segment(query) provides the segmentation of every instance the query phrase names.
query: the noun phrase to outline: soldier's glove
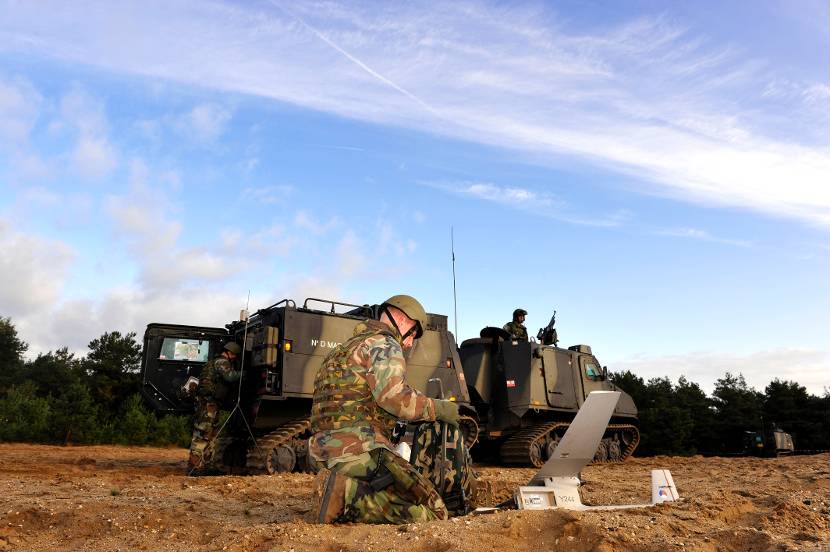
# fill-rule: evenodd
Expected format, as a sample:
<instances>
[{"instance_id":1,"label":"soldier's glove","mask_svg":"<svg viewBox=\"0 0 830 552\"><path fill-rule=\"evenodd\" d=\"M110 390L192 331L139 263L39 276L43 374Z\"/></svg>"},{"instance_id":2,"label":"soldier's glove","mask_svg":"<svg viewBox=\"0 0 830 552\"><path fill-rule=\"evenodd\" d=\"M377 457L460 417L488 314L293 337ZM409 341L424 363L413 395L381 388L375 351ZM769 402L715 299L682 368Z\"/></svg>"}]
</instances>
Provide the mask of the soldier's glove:
<instances>
[{"instance_id":1,"label":"soldier's glove","mask_svg":"<svg viewBox=\"0 0 830 552\"><path fill-rule=\"evenodd\" d=\"M448 423L453 426L458 426L459 420L459 410L458 406L455 402L447 400L436 400L435 399L436 421L443 421Z\"/></svg>"}]
</instances>

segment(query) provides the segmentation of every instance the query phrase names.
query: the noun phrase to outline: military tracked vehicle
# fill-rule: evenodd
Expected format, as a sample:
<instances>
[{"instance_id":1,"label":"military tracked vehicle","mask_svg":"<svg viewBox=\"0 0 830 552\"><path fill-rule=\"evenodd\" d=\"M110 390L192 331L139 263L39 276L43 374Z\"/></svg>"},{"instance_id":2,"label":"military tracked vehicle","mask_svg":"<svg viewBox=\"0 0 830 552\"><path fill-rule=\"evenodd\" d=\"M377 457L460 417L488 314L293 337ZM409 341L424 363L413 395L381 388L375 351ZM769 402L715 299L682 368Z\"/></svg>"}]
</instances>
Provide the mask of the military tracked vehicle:
<instances>
[{"instance_id":1,"label":"military tracked vehicle","mask_svg":"<svg viewBox=\"0 0 830 552\"><path fill-rule=\"evenodd\" d=\"M606 368L602 367L587 344L559 349L552 319L548 327L539 331L540 342L515 340L501 328L489 327L482 330L479 338L465 340L461 345L460 354L472 404L478 413L480 430L478 456L488 452L496 454L506 464L541 466L552 454L579 409L591 391L619 391L608 379ZM639 432L637 428L637 409L631 397L623 391L595 456L597 462L621 462L631 455L639 442Z\"/></svg>"},{"instance_id":2,"label":"military tracked vehicle","mask_svg":"<svg viewBox=\"0 0 830 552\"><path fill-rule=\"evenodd\" d=\"M196 406L192 395L184 391L189 382L197 382L202 368L229 340L244 343L245 357L240 403L245 405L261 399L258 415L247 415L257 441L256 448L248 448L247 431L237 415L217 439L216 467L225 471L240 467L251 473L271 473L313 469L308 460L307 445L314 378L328 351L352 336L356 323L377 316L378 305L356 305L310 297L299 307L289 298L254 313L246 321L231 322L223 328L151 323L145 331L142 367L142 392L153 407L162 412L191 414ZM539 334L540 343L514 341L500 328L485 328L478 339L466 340L459 349L443 315L428 314L428 327L408 356L407 380L416 389L430 394L429 379L440 378L446 397L466 407L461 426L470 447L480 438L479 452L496 450L504 463L539 466L547 459L591 390L617 390L586 345L562 349L555 346L556 333L551 324ZM640 438L635 425L637 411L629 395L623 393L597 455L597 461L622 461L632 453ZM224 408L231 409L238 398L224 397Z\"/></svg>"},{"instance_id":3,"label":"military tracked vehicle","mask_svg":"<svg viewBox=\"0 0 830 552\"><path fill-rule=\"evenodd\" d=\"M796 453L792 436L788 433L773 424L772 429L766 433L758 431L745 431L743 438L743 455L752 456L757 456L776 457L790 455Z\"/></svg>"},{"instance_id":4,"label":"military tracked vehicle","mask_svg":"<svg viewBox=\"0 0 830 552\"><path fill-rule=\"evenodd\" d=\"M315 374L329 351L352 336L356 323L376 315L377 306L361 306L309 297L300 307L291 300L284 300L254 313L245 321L232 322L223 328L151 323L145 331L142 367L142 393L155 409L165 412L186 414L194 412L195 404L192 395L183 391L189 381L195 384L205 363L221 351L224 343L232 340L245 345L244 376L240 395L243 406L261 398L257 416L248 416L258 445L248 450L247 431L239 418L220 434L215 455L220 471L239 467L253 473L270 473L311 469L307 455L309 424ZM447 397L462 404L469 404L469 397L454 337L447 329L447 316L428 314L428 328L408 355L408 380L413 387L426 392L429 378L440 378ZM475 424L468 419L465 426L470 443L475 439ZM223 398L225 408L232 408L238 397Z\"/></svg>"}]
</instances>

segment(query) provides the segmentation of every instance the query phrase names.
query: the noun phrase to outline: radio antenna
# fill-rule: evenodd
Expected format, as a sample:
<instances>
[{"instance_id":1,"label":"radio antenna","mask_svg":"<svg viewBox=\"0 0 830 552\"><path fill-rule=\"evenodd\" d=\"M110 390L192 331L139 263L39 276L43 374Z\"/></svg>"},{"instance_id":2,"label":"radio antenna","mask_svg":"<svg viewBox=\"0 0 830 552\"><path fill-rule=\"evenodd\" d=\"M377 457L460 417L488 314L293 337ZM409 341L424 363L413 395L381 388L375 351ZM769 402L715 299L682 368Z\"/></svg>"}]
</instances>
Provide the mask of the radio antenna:
<instances>
[{"instance_id":1,"label":"radio antenna","mask_svg":"<svg viewBox=\"0 0 830 552\"><path fill-rule=\"evenodd\" d=\"M240 376L238 381L237 398L234 408L231 413L225 421L225 425L237 410L242 420L256 448L259 447L244 413L241 408L242 390L242 386L245 370L245 355L247 347L247 342L250 314L249 308L250 302L250 288L248 292L244 314L245 318L245 322L243 334L243 342L240 363Z\"/></svg>"},{"instance_id":2,"label":"radio antenna","mask_svg":"<svg viewBox=\"0 0 830 552\"><path fill-rule=\"evenodd\" d=\"M454 241L454 229L451 225L451 246L452 264L453 286L454 317L455 337L456 341L458 340L457 319L457 305L456 282L455 264Z\"/></svg>"}]
</instances>

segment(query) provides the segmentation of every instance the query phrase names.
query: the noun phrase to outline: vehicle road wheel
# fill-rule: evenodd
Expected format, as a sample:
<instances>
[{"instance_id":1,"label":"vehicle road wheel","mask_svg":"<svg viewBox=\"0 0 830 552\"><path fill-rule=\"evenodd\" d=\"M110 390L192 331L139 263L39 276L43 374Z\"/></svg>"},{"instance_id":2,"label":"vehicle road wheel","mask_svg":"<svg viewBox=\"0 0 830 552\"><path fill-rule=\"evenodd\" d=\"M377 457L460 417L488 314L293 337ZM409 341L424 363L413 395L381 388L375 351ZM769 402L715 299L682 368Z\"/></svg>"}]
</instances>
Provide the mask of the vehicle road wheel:
<instances>
[{"instance_id":1,"label":"vehicle road wheel","mask_svg":"<svg viewBox=\"0 0 830 552\"><path fill-rule=\"evenodd\" d=\"M608 448L608 458L613 461L619 461L622 455L622 451L619 439L613 438L615 439L611 439Z\"/></svg>"},{"instance_id":2,"label":"vehicle road wheel","mask_svg":"<svg viewBox=\"0 0 830 552\"><path fill-rule=\"evenodd\" d=\"M293 448L287 445L279 445L270 451L267 460L267 467L268 473L283 473L293 471L296 466L297 459L296 454Z\"/></svg>"},{"instance_id":3,"label":"vehicle road wheel","mask_svg":"<svg viewBox=\"0 0 830 552\"><path fill-rule=\"evenodd\" d=\"M528 454L532 464L536 467L541 467L543 463L542 452L543 446L541 442L538 441L531 444L529 450L529 454Z\"/></svg>"},{"instance_id":4,"label":"vehicle road wheel","mask_svg":"<svg viewBox=\"0 0 830 552\"><path fill-rule=\"evenodd\" d=\"M594 461L601 462L607 461L608 457L608 442L604 439L601 440L594 458Z\"/></svg>"},{"instance_id":5,"label":"vehicle road wheel","mask_svg":"<svg viewBox=\"0 0 830 552\"><path fill-rule=\"evenodd\" d=\"M547 441L546 446L546 460L551 458L556 448L559 444L560 440L560 436L556 433L552 433Z\"/></svg>"}]
</instances>

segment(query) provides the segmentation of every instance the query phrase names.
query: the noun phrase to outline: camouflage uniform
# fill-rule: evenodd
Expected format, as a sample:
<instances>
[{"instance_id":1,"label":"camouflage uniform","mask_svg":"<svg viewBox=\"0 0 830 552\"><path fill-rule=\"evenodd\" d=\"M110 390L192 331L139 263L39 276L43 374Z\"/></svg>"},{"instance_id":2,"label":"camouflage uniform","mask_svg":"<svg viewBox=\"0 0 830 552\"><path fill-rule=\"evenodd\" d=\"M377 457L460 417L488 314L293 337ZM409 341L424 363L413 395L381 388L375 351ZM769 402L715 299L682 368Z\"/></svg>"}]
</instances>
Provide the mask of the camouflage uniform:
<instances>
[{"instance_id":1,"label":"camouflage uniform","mask_svg":"<svg viewBox=\"0 0 830 552\"><path fill-rule=\"evenodd\" d=\"M424 423L419 425L414 432L412 450L410 461L421 474L427 477L440 494L450 514L463 515L469 512L475 490L475 481L470 454L466 447L462 430L449 424L433 423ZM445 455L442 455L442 428L446 428L446 444Z\"/></svg>"},{"instance_id":2,"label":"camouflage uniform","mask_svg":"<svg viewBox=\"0 0 830 552\"><path fill-rule=\"evenodd\" d=\"M512 321L504 325L503 329L510 334L512 338L517 340L524 341L528 341L528 335L526 327L522 324L516 321Z\"/></svg>"},{"instance_id":3,"label":"camouflage uniform","mask_svg":"<svg viewBox=\"0 0 830 552\"><path fill-rule=\"evenodd\" d=\"M316 495L322 503L320 521L354 521L376 523L403 523L449 518L443 501L431 483L410 464L392 452L391 433L397 419L435 421L436 417L436 402L409 386L405 380L405 361L399 332L387 325L373 319L357 325L353 337L333 350L326 358L316 376L311 420L312 436L309 443L310 455L323 468L318 476Z\"/></svg>"},{"instance_id":4,"label":"camouflage uniform","mask_svg":"<svg viewBox=\"0 0 830 552\"><path fill-rule=\"evenodd\" d=\"M195 418L188 465L189 470L198 470L203 469L210 464L214 451L215 440L219 427L219 414L222 406L225 402L235 391L229 384L238 381L241 372L234 369L233 362L221 354L205 365L201 373L199 386L197 390L197 407Z\"/></svg>"}]
</instances>

